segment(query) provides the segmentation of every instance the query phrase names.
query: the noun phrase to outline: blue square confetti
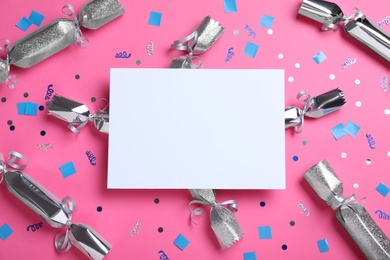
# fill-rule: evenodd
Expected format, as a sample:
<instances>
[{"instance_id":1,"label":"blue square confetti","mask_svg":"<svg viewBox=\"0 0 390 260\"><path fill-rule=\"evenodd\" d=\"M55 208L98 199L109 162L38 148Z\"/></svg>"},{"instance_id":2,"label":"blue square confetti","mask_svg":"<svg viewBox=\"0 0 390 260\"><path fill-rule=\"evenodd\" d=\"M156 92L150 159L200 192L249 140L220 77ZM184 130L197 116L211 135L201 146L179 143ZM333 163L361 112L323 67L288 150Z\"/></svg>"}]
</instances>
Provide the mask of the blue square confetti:
<instances>
[{"instance_id":1,"label":"blue square confetti","mask_svg":"<svg viewBox=\"0 0 390 260\"><path fill-rule=\"evenodd\" d=\"M25 107L25 109L24 114L26 115L37 116L38 106L38 104L30 102L26 102Z\"/></svg>"},{"instance_id":2,"label":"blue square confetti","mask_svg":"<svg viewBox=\"0 0 390 260\"><path fill-rule=\"evenodd\" d=\"M341 123L337 125L331 129L331 131L336 140L338 140L342 137L346 135L346 132L344 130L344 125Z\"/></svg>"},{"instance_id":3,"label":"blue square confetti","mask_svg":"<svg viewBox=\"0 0 390 260\"><path fill-rule=\"evenodd\" d=\"M69 162L59 167L60 170L64 178L66 178L76 173L76 170L74 166L73 162Z\"/></svg>"},{"instance_id":4,"label":"blue square confetti","mask_svg":"<svg viewBox=\"0 0 390 260\"><path fill-rule=\"evenodd\" d=\"M266 15L262 15L261 21L260 22L260 26L268 28L271 28L274 20L274 17Z\"/></svg>"},{"instance_id":5,"label":"blue square confetti","mask_svg":"<svg viewBox=\"0 0 390 260\"><path fill-rule=\"evenodd\" d=\"M162 17L162 13L156 12L151 11L150 14L148 22L148 24L156 26L160 26Z\"/></svg>"},{"instance_id":6,"label":"blue square confetti","mask_svg":"<svg viewBox=\"0 0 390 260\"><path fill-rule=\"evenodd\" d=\"M24 17L15 25L19 28L24 31L26 31L31 25L32 24L30 20L25 17Z\"/></svg>"},{"instance_id":7,"label":"blue square confetti","mask_svg":"<svg viewBox=\"0 0 390 260\"><path fill-rule=\"evenodd\" d=\"M237 12L236 0L224 0L224 8L226 13Z\"/></svg>"},{"instance_id":8,"label":"blue square confetti","mask_svg":"<svg viewBox=\"0 0 390 260\"><path fill-rule=\"evenodd\" d=\"M325 238L321 240L316 241L318 242L317 243L320 253L326 252L330 250L329 249L328 243L326 238Z\"/></svg>"},{"instance_id":9,"label":"blue square confetti","mask_svg":"<svg viewBox=\"0 0 390 260\"><path fill-rule=\"evenodd\" d=\"M33 24L39 27L41 24L44 18L44 16L38 12L34 10L32 10L28 19Z\"/></svg>"},{"instance_id":10,"label":"blue square confetti","mask_svg":"<svg viewBox=\"0 0 390 260\"><path fill-rule=\"evenodd\" d=\"M18 102L17 105L17 111L18 115L24 115L25 113L26 106L26 102Z\"/></svg>"},{"instance_id":11,"label":"blue square confetti","mask_svg":"<svg viewBox=\"0 0 390 260\"><path fill-rule=\"evenodd\" d=\"M325 54L321 51L319 52L312 57L313 60L318 64L322 63L327 57L326 58Z\"/></svg>"},{"instance_id":12,"label":"blue square confetti","mask_svg":"<svg viewBox=\"0 0 390 260\"><path fill-rule=\"evenodd\" d=\"M6 240L13 232L13 231L9 226L8 224L3 224L0 228L0 237L2 240Z\"/></svg>"},{"instance_id":13,"label":"blue square confetti","mask_svg":"<svg viewBox=\"0 0 390 260\"><path fill-rule=\"evenodd\" d=\"M189 242L189 240L185 238L182 234L179 234L176 239L175 239L173 243L179 248L182 250L183 250L188 246Z\"/></svg>"},{"instance_id":14,"label":"blue square confetti","mask_svg":"<svg viewBox=\"0 0 390 260\"><path fill-rule=\"evenodd\" d=\"M348 121L346 125L343 130L345 132L353 137L355 137L359 130L360 130L360 126L357 125L351 121Z\"/></svg>"},{"instance_id":15,"label":"blue square confetti","mask_svg":"<svg viewBox=\"0 0 390 260\"><path fill-rule=\"evenodd\" d=\"M256 55L259 47L260 46L256 44L248 41L245 48L244 53L245 54L253 58L255 58Z\"/></svg>"},{"instance_id":16,"label":"blue square confetti","mask_svg":"<svg viewBox=\"0 0 390 260\"><path fill-rule=\"evenodd\" d=\"M272 235L270 226L259 226L258 228L259 238L262 239L272 239Z\"/></svg>"},{"instance_id":17,"label":"blue square confetti","mask_svg":"<svg viewBox=\"0 0 390 260\"><path fill-rule=\"evenodd\" d=\"M244 258L244 260L256 260L256 253L254 252L247 252L243 254Z\"/></svg>"},{"instance_id":18,"label":"blue square confetti","mask_svg":"<svg viewBox=\"0 0 390 260\"><path fill-rule=\"evenodd\" d=\"M377 191L384 197L386 197L389 192L390 192L390 188L385 185L385 184L381 182L376 188L376 192Z\"/></svg>"}]
</instances>

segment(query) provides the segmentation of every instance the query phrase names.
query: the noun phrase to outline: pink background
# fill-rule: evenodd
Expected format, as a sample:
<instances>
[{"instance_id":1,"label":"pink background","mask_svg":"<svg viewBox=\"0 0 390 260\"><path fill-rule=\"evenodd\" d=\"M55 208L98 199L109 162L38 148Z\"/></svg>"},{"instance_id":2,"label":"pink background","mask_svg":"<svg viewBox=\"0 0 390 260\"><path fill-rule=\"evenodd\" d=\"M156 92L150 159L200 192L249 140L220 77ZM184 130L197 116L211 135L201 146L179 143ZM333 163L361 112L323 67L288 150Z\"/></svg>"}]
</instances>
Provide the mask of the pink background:
<instances>
[{"instance_id":1,"label":"pink background","mask_svg":"<svg viewBox=\"0 0 390 260\"><path fill-rule=\"evenodd\" d=\"M374 213L378 209L390 215L389 196L383 197L375 189L380 182L390 186L388 170L390 166L388 128L390 118L384 111L390 108L390 93L381 88L382 76L390 77L388 63L340 30L335 32L321 32L320 24L296 15L301 1L249 1L237 0L237 13L224 13L223 0L175 1L138 1L122 0L126 14L95 31L83 29L84 36L89 37L90 45L86 50L73 45L28 70L11 66L11 73L20 76L20 83L13 89L9 89L3 84L0 90L0 98L6 98L6 102L0 102L0 122L1 150L6 156L9 149L23 153L29 160L26 172L59 197L71 196L77 203L78 209L72 220L91 225L112 244L112 249L105 259L159 259L158 251L163 250L170 259L243 259L244 252L256 252L257 259L364 259L363 255L335 218L335 214L311 189L302 178L305 171L322 159L327 159L344 184L344 195L356 194L357 198L366 197L366 209L386 234L390 236L390 220L382 220ZM286 190L232 191L218 191L217 201L235 199L240 207L236 216L246 235L242 240L226 250L222 251L209 225L208 208L205 214L197 218L199 225L191 224L187 207L192 198L187 190L107 190L107 156L108 136L99 132L90 124L77 136L67 129L66 123L47 115L45 95L48 85L53 84L54 93L85 103L92 112L98 111L98 102L92 102L91 97L109 99L109 67L134 68L167 68L172 58L182 55L180 51L170 51L171 42L189 34L205 15L209 15L225 26L225 32L211 49L201 56L205 68L232 68L285 69L285 106L299 105L295 97L300 90L307 90L313 96L338 87L344 91L347 103L343 109L320 119L306 120L303 132L298 135L290 129L286 129ZM14 232L5 240L0 240L0 259L87 259L75 248L64 254L57 254L52 241L59 231L44 222L42 228L34 232L25 230L29 225L41 222L41 218L12 196L3 183L0 192L0 226L7 223ZM70 2L78 13L84 2L80 0L32 1L15 0L2 3L0 22L0 37L7 37L12 43L36 29L34 24L25 33L14 25L34 9L45 16L42 26L62 16L61 7ZM347 16L352 14L354 6L360 8L372 22L378 22L390 15L388 1L338 1ZM361 127L356 137L345 136L336 142L329 129L340 123L346 124L349 119ZM46 107L35 116L17 115L17 102L33 102ZM77 173L64 179L58 167L70 161L74 163ZM245 55L244 49L248 40L260 46L255 59ZM172 242L180 232L191 242L183 252ZM272 240L259 240L257 226L271 226ZM162 13L161 26L147 25L150 11ZM271 35L266 28L259 26L262 15L274 16ZM316 241L327 238L330 250L324 253L319 252ZM311 57L322 50L328 58L320 64L316 64ZM91 166L85 152L90 150L96 157L96 166ZM130 59L115 59L115 54L123 51L132 54ZM138 220L141 224L139 233L131 237L129 233ZM154 56L148 56L146 48L149 41L154 41ZM370 148L365 134L371 134L376 142L374 150ZM234 57L229 62L224 62L227 52L233 46ZM349 58L356 59L356 63L343 69L341 65ZM37 144L50 144L54 147L46 151L37 149ZM257 34L254 39L245 33L246 24ZM310 211L310 216L300 212L299 201ZM10 132L9 119L16 128ZM390 25L384 25L383 29L390 33ZM330 74L336 75L334 81L329 78ZM45 136L39 135L42 130L47 131ZM262 201L267 204L263 207L259 206ZM290 226L290 221L294 221L296 226ZM284 54L280 60L277 54ZM96 211L99 205L103 211Z\"/></svg>"}]
</instances>

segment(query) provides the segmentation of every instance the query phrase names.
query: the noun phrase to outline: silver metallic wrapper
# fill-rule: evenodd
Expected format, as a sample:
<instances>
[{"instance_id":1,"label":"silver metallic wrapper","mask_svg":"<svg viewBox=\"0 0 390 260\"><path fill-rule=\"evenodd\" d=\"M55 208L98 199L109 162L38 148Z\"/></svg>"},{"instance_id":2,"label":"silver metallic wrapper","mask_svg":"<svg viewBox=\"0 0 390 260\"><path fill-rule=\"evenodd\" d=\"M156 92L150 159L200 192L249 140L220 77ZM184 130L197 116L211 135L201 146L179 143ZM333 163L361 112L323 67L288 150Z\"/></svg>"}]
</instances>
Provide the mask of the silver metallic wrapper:
<instances>
[{"instance_id":1,"label":"silver metallic wrapper","mask_svg":"<svg viewBox=\"0 0 390 260\"><path fill-rule=\"evenodd\" d=\"M220 244L222 249L228 248L236 242L240 240L244 234L235 216L231 210L237 210L239 206L230 204L229 210L221 204L216 203L215 198L216 194L216 190L206 189L189 189L189 191L195 200L203 202L202 204L212 206L210 214L211 226Z\"/></svg>"},{"instance_id":2,"label":"silver metallic wrapper","mask_svg":"<svg viewBox=\"0 0 390 260\"><path fill-rule=\"evenodd\" d=\"M49 106L49 114L69 123L69 128L74 129L79 126L83 127L88 121L92 121L97 129L101 132L105 133L109 133L109 115L107 111L100 111L95 114L91 114L88 108L83 104L78 102L58 95L54 95L52 102L50 102Z\"/></svg>"},{"instance_id":3,"label":"silver metallic wrapper","mask_svg":"<svg viewBox=\"0 0 390 260\"><path fill-rule=\"evenodd\" d=\"M8 76L9 70L9 64L7 64L7 62L1 59L0 60L0 83L5 82Z\"/></svg>"},{"instance_id":4,"label":"silver metallic wrapper","mask_svg":"<svg viewBox=\"0 0 390 260\"><path fill-rule=\"evenodd\" d=\"M191 57L198 57L192 55L198 55L203 53L210 49L211 47L221 35L225 29L220 24L209 16L206 16L196 27L192 34L182 39L175 41L171 46L172 49L188 51L188 55L175 58L172 62L169 68L194 68ZM201 62L199 56L197 60Z\"/></svg>"},{"instance_id":5,"label":"silver metallic wrapper","mask_svg":"<svg viewBox=\"0 0 390 260\"><path fill-rule=\"evenodd\" d=\"M64 18L59 18L22 38L14 43L9 53L10 59L10 64L14 65L21 68L29 68L58 52L73 44L76 39L77 28L74 21Z\"/></svg>"},{"instance_id":6,"label":"silver metallic wrapper","mask_svg":"<svg viewBox=\"0 0 390 260\"><path fill-rule=\"evenodd\" d=\"M19 171L11 171L3 170L4 180L9 191L31 209L40 216L52 226L56 228L68 228L69 238L69 242L80 250L91 259L96 260L101 260L109 251L111 247L107 241L92 228L83 224L71 223L70 219L71 217L70 213L65 209L60 199L47 190L28 175Z\"/></svg>"},{"instance_id":7,"label":"silver metallic wrapper","mask_svg":"<svg viewBox=\"0 0 390 260\"><path fill-rule=\"evenodd\" d=\"M364 207L357 202L353 201L354 197L346 198L342 195L343 191L343 185L330 166L327 161L323 160L306 171L304 175L305 179L318 195L323 200L336 211L336 216L339 221L368 259L390 259L390 242L388 238L370 216Z\"/></svg>"},{"instance_id":8,"label":"silver metallic wrapper","mask_svg":"<svg viewBox=\"0 0 390 260\"><path fill-rule=\"evenodd\" d=\"M367 19L364 14L357 9L355 9L355 14L348 17L346 17L337 4L330 2L319 0L303 0L298 12L300 14L323 24L323 30L336 29L338 28L337 24L342 21L344 22L344 30L349 34L360 42L368 47L373 51L378 54L386 60L390 62L390 35L374 24Z\"/></svg>"},{"instance_id":9,"label":"silver metallic wrapper","mask_svg":"<svg viewBox=\"0 0 390 260\"><path fill-rule=\"evenodd\" d=\"M122 6L118 0L92 0L84 4L80 12L79 19L80 25L85 28L92 29L96 29L102 26L120 16L124 14L124 10Z\"/></svg>"},{"instance_id":10,"label":"silver metallic wrapper","mask_svg":"<svg viewBox=\"0 0 390 260\"><path fill-rule=\"evenodd\" d=\"M285 128L296 127L294 128L300 127L303 123L303 117L318 118L322 117L343 107L345 103L344 93L339 89L335 89L311 98L306 91L299 92L297 98L306 105L303 109L293 106L289 107L285 109ZM300 100L301 95L302 96L308 97L304 100Z\"/></svg>"}]
</instances>

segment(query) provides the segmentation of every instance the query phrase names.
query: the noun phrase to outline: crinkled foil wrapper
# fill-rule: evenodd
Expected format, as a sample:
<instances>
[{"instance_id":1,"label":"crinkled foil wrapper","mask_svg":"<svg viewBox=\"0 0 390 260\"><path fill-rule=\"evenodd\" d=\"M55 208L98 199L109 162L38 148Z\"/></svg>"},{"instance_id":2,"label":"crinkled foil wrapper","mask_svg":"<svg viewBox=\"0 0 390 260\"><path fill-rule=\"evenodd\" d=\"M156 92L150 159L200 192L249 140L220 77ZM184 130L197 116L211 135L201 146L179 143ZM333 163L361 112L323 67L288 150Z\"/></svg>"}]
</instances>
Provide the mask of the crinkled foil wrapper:
<instances>
[{"instance_id":1,"label":"crinkled foil wrapper","mask_svg":"<svg viewBox=\"0 0 390 260\"><path fill-rule=\"evenodd\" d=\"M0 58L0 83L5 82L8 76L9 70L9 63L8 65L6 61L5 61Z\"/></svg>"},{"instance_id":2,"label":"crinkled foil wrapper","mask_svg":"<svg viewBox=\"0 0 390 260\"><path fill-rule=\"evenodd\" d=\"M306 171L304 175L305 179L318 195L322 199L330 206L336 210L336 216L339 221L368 259L390 259L390 242L388 238L370 216L364 207L357 202L337 203L335 197L343 198L343 185L330 166L327 161L323 160Z\"/></svg>"},{"instance_id":3,"label":"crinkled foil wrapper","mask_svg":"<svg viewBox=\"0 0 390 260\"><path fill-rule=\"evenodd\" d=\"M215 199L216 195L216 191L211 189L189 189L189 191L195 200L197 200L212 204L213 204L210 214L211 226L217 238L222 249L228 248L236 242L240 240L244 234L234 214L230 210L223 206L216 203Z\"/></svg>"},{"instance_id":4,"label":"crinkled foil wrapper","mask_svg":"<svg viewBox=\"0 0 390 260\"><path fill-rule=\"evenodd\" d=\"M338 5L334 3L320 0L303 0L298 13L321 23L331 25L331 27L337 28L337 24L342 21L345 22L343 26L345 31L354 38L371 49L373 51L378 54L386 60L390 62L390 35L369 20L357 9L355 9L355 14L349 17L345 17L344 14ZM356 15L360 13L362 15Z\"/></svg>"},{"instance_id":5,"label":"crinkled foil wrapper","mask_svg":"<svg viewBox=\"0 0 390 260\"><path fill-rule=\"evenodd\" d=\"M21 68L29 68L58 52L75 43L77 28L74 21L64 18L60 18L44 26L22 38L16 41L13 45L9 53L10 59L10 64L14 65Z\"/></svg>"},{"instance_id":6,"label":"crinkled foil wrapper","mask_svg":"<svg viewBox=\"0 0 390 260\"><path fill-rule=\"evenodd\" d=\"M118 0L92 0L84 4L80 12L79 19L80 25L85 28L92 29L96 29L106 24L111 21L120 16L125 12L122 6Z\"/></svg>"},{"instance_id":7,"label":"crinkled foil wrapper","mask_svg":"<svg viewBox=\"0 0 390 260\"><path fill-rule=\"evenodd\" d=\"M71 244L75 246L91 259L96 260L101 260L109 251L111 247L109 243L104 238L88 225L70 222L70 216L63 207L60 199L47 190L32 178L26 174L19 171L5 171L4 176L4 180L9 191L31 209L45 220L49 224L55 228L69 228Z\"/></svg>"},{"instance_id":8,"label":"crinkled foil wrapper","mask_svg":"<svg viewBox=\"0 0 390 260\"><path fill-rule=\"evenodd\" d=\"M93 121L94 125L100 132L107 133L109 132L109 115L107 111L100 111L95 114L91 114L87 106L82 103L63 97L59 95L54 95L53 100L49 103L48 110L49 115L54 116L75 126L75 127L88 121Z\"/></svg>"}]
</instances>

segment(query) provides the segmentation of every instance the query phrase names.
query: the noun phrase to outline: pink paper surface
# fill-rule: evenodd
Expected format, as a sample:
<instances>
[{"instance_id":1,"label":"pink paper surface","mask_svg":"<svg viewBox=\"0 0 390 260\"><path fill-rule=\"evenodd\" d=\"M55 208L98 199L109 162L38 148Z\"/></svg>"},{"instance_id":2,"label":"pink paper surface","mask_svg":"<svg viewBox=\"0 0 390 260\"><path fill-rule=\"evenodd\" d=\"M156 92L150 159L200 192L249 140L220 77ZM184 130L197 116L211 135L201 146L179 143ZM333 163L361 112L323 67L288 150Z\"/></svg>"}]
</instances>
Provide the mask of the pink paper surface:
<instances>
[{"instance_id":1,"label":"pink paper surface","mask_svg":"<svg viewBox=\"0 0 390 260\"><path fill-rule=\"evenodd\" d=\"M6 156L8 150L15 150L24 154L29 160L26 172L59 197L71 196L76 202L78 209L72 220L92 226L112 244L112 249L105 259L159 259L158 251L163 250L169 259L244 259L245 252L255 252L258 259L364 259L364 256L336 219L335 214L312 190L303 179L304 172L322 159L327 159L344 184L344 196L355 194L357 198L366 198L366 209L386 234L390 237L390 221L378 218L377 209L390 215L389 196L384 197L375 190L380 182L389 186L390 147L388 135L390 95L381 85L382 77L390 77L388 63L341 30L334 32L322 32L320 23L296 15L301 1L237 1L237 12L225 13L223 0L209 1L122 1L126 14L96 30L83 30L84 36L89 38L90 46L84 50L73 45L29 69L21 69L11 66L11 74L19 75L20 83L10 90L3 84L0 89L0 135L2 140L0 149ZM187 207L192 198L187 190L107 190L107 156L108 136L99 132L89 123L77 137L66 127L67 123L48 115L45 97L48 86L52 84L55 93L85 103L93 113L104 107L104 99L109 99L109 68L167 68L172 59L184 53L170 50L170 43L191 33L194 28L206 14L217 20L225 27L225 32L209 51L201 55L205 68L228 68L285 69L285 106L300 105L295 98L299 91L305 90L314 96L338 87L344 91L347 104L343 109L320 119L306 119L302 133L296 134L290 129L286 129L286 190L232 191L217 191L217 201L236 200L240 210L235 214L246 235L242 240L226 250L222 251L210 227L208 210L201 216L196 217L198 225L191 224ZM29 225L41 222L41 218L10 194L3 183L0 189L0 226L7 223L14 232L5 240L0 240L0 259L88 259L75 248L64 254L57 253L53 245L54 236L60 231L43 222L43 227L34 232L26 230ZM42 26L62 16L61 9L69 1L61 0L52 2L15 0L2 3L0 22L0 37L9 39L12 43L38 28L33 24L25 33L14 25L33 10L45 15ZM353 2L340 1L339 5L347 16L353 13L353 7L359 7L373 23L379 22L388 16L390 4L385 0L371 2L358 0ZM349 120L362 127L355 137L347 135L336 141L330 130L340 123L346 124ZM17 102L32 102L45 107L37 116L17 115ZM65 179L58 167L72 161L77 172ZM255 58L244 55L244 49L248 41L260 45ZM183 252L172 243L180 233L191 242ZM272 239L259 240L258 226L271 226ZM148 25L150 11L162 13L161 26ZM271 29L259 26L262 15L275 17ZM316 241L327 238L329 252L320 253ZM311 58L321 50L328 58L318 65ZM130 59L116 59L115 54L124 51L131 54ZM96 167L90 164L86 151L91 151L96 158ZM154 44L154 55L149 57L146 47L151 40ZM130 232L138 220L141 224L138 233L130 237ZM370 134L375 140L375 149L370 148L366 134ZM77 13L85 1L71 1ZM224 62L229 48L233 48L234 55L229 62ZM357 62L343 69L342 64L349 58ZM52 144L48 150L37 149L38 144ZM248 36L245 30L247 24L257 37ZM310 215L301 212L299 201L310 211ZM390 25L382 25L382 29L389 33Z\"/></svg>"}]
</instances>

